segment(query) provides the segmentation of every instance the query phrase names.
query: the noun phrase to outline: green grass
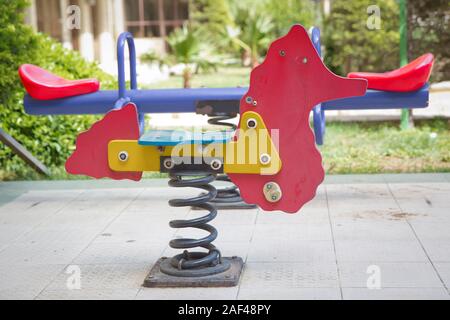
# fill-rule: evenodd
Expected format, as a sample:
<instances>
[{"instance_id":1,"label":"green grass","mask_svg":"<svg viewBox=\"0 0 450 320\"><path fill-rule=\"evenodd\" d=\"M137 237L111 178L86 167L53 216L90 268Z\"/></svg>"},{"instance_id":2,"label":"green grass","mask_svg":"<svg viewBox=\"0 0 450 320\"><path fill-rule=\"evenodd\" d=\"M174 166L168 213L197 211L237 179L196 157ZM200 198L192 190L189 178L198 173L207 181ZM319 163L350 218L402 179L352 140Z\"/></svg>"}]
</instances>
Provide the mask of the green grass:
<instances>
[{"instance_id":1,"label":"green grass","mask_svg":"<svg viewBox=\"0 0 450 320\"><path fill-rule=\"evenodd\" d=\"M194 75L192 81L192 87L225 87L248 86L249 80L250 70L249 68L235 67L228 67L226 68L219 68L217 73L210 73ZM183 84L182 76L171 76L169 79L149 85L141 86L150 89L171 88L181 88Z\"/></svg>"},{"instance_id":2,"label":"green grass","mask_svg":"<svg viewBox=\"0 0 450 320\"><path fill-rule=\"evenodd\" d=\"M328 123L324 146L319 147L322 154L325 169L328 174L418 172L450 172L450 122L445 119L436 119L432 120L416 121L416 128L400 132L398 122ZM215 87L244 86L248 85L249 69L232 67L225 69L220 69L218 73L196 75L193 80L193 87ZM0 180L32 180L45 178L37 174L25 164L22 168L14 172L7 172L0 170ZM150 88L174 88L181 87L182 83L181 77L175 76L165 81L147 87ZM83 177L67 175L63 167L50 168L52 175L49 179L83 179ZM145 173L144 178L166 177L166 175L158 173Z\"/></svg>"},{"instance_id":3,"label":"green grass","mask_svg":"<svg viewBox=\"0 0 450 320\"><path fill-rule=\"evenodd\" d=\"M324 167L327 173L337 173L341 174L354 173L382 173L413 172L450 172L450 122L445 119L433 119L435 120L416 121L416 128L404 131L399 130L399 122L367 123L328 123L324 146L319 148L323 156Z\"/></svg>"}]
</instances>

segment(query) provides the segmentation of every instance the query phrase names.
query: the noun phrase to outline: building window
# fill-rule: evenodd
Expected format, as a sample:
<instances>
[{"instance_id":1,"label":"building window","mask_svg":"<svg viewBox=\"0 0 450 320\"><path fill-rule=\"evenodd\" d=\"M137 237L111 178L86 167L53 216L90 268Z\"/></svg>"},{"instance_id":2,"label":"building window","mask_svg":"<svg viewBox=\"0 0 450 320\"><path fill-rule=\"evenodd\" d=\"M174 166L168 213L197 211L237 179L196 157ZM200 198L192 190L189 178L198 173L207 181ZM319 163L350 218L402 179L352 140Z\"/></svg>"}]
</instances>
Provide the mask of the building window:
<instances>
[{"instance_id":1,"label":"building window","mask_svg":"<svg viewBox=\"0 0 450 320\"><path fill-rule=\"evenodd\" d=\"M181 26L189 17L189 13L188 6L189 0L124 0L126 15L126 22L127 30L132 33L135 37L164 37L168 34L175 28Z\"/></svg>"}]
</instances>

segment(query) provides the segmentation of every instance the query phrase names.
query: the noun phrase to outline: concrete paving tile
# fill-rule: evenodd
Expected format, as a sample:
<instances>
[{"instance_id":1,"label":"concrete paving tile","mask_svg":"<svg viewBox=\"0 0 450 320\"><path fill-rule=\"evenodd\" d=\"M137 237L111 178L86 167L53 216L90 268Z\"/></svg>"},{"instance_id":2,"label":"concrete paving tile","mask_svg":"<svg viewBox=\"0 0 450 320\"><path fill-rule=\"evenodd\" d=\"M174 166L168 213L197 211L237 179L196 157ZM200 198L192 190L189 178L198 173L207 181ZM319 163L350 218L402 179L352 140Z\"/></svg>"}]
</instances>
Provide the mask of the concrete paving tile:
<instances>
[{"instance_id":1,"label":"concrete paving tile","mask_svg":"<svg viewBox=\"0 0 450 320\"><path fill-rule=\"evenodd\" d=\"M327 186L328 203L330 215L333 221L344 220L377 220L394 219L401 211L386 184L361 184L359 185L333 185Z\"/></svg>"},{"instance_id":2,"label":"concrete paving tile","mask_svg":"<svg viewBox=\"0 0 450 320\"><path fill-rule=\"evenodd\" d=\"M296 242L288 243L284 242L284 241L268 243L268 241L260 242L251 242L250 249L247 262L298 262L325 263L334 262L336 259L332 241L301 240Z\"/></svg>"},{"instance_id":3,"label":"concrete paving tile","mask_svg":"<svg viewBox=\"0 0 450 320\"><path fill-rule=\"evenodd\" d=\"M271 289L258 288L257 290L249 288L250 289L240 289L238 297L239 300L309 300L341 300L340 288L308 288L286 289L277 289L269 288Z\"/></svg>"},{"instance_id":4,"label":"concrete paving tile","mask_svg":"<svg viewBox=\"0 0 450 320\"><path fill-rule=\"evenodd\" d=\"M138 293L136 297L137 300L235 300L238 292L238 287L233 287L229 288L142 288Z\"/></svg>"},{"instance_id":5,"label":"concrete paving tile","mask_svg":"<svg viewBox=\"0 0 450 320\"><path fill-rule=\"evenodd\" d=\"M444 288L386 288L378 289L356 288L342 288L344 300L449 300L450 296Z\"/></svg>"},{"instance_id":6,"label":"concrete paving tile","mask_svg":"<svg viewBox=\"0 0 450 320\"><path fill-rule=\"evenodd\" d=\"M131 300L135 298L139 290L140 289L111 289L101 290L91 289L66 289L60 290L45 290L39 294L36 298L36 300Z\"/></svg>"},{"instance_id":7,"label":"concrete paving tile","mask_svg":"<svg viewBox=\"0 0 450 320\"><path fill-rule=\"evenodd\" d=\"M339 270L342 287L352 287L367 288L367 283L375 278L374 268L379 267L380 281L381 288L442 288L443 285L432 266L429 262L354 262L339 262Z\"/></svg>"},{"instance_id":8,"label":"concrete paving tile","mask_svg":"<svg viewBox=\"0 0 450 320\"><path fill-rule=\"evenodd\" d=\"M370 241L364 240L339 240L335 242L337 258L338 262L427 262L428 259L419 242L418 241L404 240L385 241L385 240Z\"/></svg>"},{"instance_id":9,"label":"concrete paving tile","mask_svg":"<svg viewBox=\"0 0 450 320\"><path fill-rule=\"evenodd\" d=\"M19 244L48 243L48 244L57 243L78 243L87 244L97 236L102 229L101 227L75 227L69 226L52 227L44 226L39 226L26 233L15 239L14 243Z\"/></svg>"},{"instance_id":10,"label":"concrete paving tile","mask_svg":"<svg viewBox=\"0 0 450 320\"><path fill-rule=\"evenodd\" d=\"M275 289L279 290L284 289L313 288L339 288L339 283L336 265L332 263L265 263L247 262L241 282L241 289L250 289L259 290L260 288L267 289Z\"/></svg>"},{"instance_id":11,"label":"concrete paving tile","mask_svg":"<svg viewBox=\"0 0 450 320\"><path fill-rule=\"evenodd\" d=\"M447 182L448 174L444 173L418 173L420 174L413 173L409 174L408 173L404 174L381 174L384 180L389 183L403 183L407 184L420 182L424 183L437 182Z\"/></svg>"},{"instance_id":12,"label":"concrete paving tile","mask_svg":"<svg viewBox=\"0 0 450 320\"><path fill-rule=\"evenodd\" d=\"M219 210L217 217L213 220L213 224L222 226L225 225L253 225L255 222L257 213L257 209L249 209L247 210L237 209L235 210ZM191 210L186 217L186 219L191 219L203 216L207 213L207 211L199 210Z\"/></svg>"},{"instance_id":13,"label":"concrete paving tile","mask_svg":"<svg viewBox=\"0 0 450 320\"><path fill-rule=\"evenodd\" d=\"M421 240L421 242L425 250L430 258L432 262L450 262L450 242L441 240L432 240L424 239L426 240Z\"/></svg>"},{"instance_id":14,"label":"concrete paving tile","mask_svg":"<svg viewBox=\"0 0 450 320\"><path fill-rule=\"evenodd\" d=\"M218 235L217 240L227 242L240 241L245 242L249 242L253 235L254 225L217 225L214 221L210 223L218 229ZM206 231L192 228L184 228L182 229L178 229L175 234L175 237L186 238L192 238L196 239L204 237L209 234Z\"/></svg>"},{"instance_id":15,"label":"concrete paving tile","mask_svg":"<svg viewBox=\"0 0 450 320\"><path fill-rule=\"evenodd\" d=\"M361 184L374 183L384 183L385 181L382 175L378 174L338 174L334 175L326 175L325 180L325 184L329 185L336 184L342 185L343 184L356 184L363 183Z\"/></svg>"},{"instance_id":16,"label":"concrete paving tile","mask_svg":"<svg viewBox=\"0 0 450 320\"><path fill-rule=\"evenodd\" d=\"M393 240L404 240L415 241L416 239L414 233L409 225L406 221L341 221L332 221L333 225L333 232L335 240L353 240L357 241L362 240L384 240L388 241Z\"/></svg>"},{"instance_id":17,"label":"concrete paving tile","mask_svg":"<svg viewBox=\"0 0 450 320\"><path fill-rule=\"evenodd\" d=\"M89 246L73 260L72 264L119 264L124 263L141 264L145 263L149 265L153 264L161 255L167 244L154 244L134 242L127 242L125 243L94 243Z\"/></svg>"},{"instance_id":18,"label":"concrete paving tile","mask_svg":"<svg viewBox=\"0 0 450 320\"><path fill-rule=\"evenodd\" d=\"M331 228L329 223L311 222L302 224L284 225L256 225L255 227L252 242L258 242L275 243L281 241L287 243L303 240L332 240Z\"/></svg>"},{"instance_id":19,"label":"concrete paving tile","mask_svg":"<svg viewBox=\"0 0 450 320\"><path fill-rule=\"evenodd\" d=\"M302 208L299 213L292 214L288 214L280 211L276 211L268 212L260 209L257 217L256 224L277 225L283 224L288 225L296 224L313 223L329 223L329 217L327 208L326 203L321 207L316 208L308 207Z\"/></svg>"},{"instance_id":20,"label":"concrete paving tile","mask_svg":"<svg viewBox=\"0 0 450 320\"><path fill-rule=\"evenodd\" d=\"M83 243L53 243L39 242L41 243L13 244L8 246L0 252L0 265L9 265L12 267L16 265L37 265L60 264L66 264L71 262L87 245Z\"/></svg>"},{"instance_id":21,"label":"concrete paving tile","mask_svg":"<svg viewBox=\"0 0 450 320\"><path fill-rule=\"evenodd\" d=\"M80 287L84 290L99 290L101 291L125 289L139 289L143 282L151 267L152 266L145 263L143 264L94 264L74 265L80 267ZM72 273L66 273L67 269L63 270L65 271L60 272L56 278L46 287L46 291L59 291L70 290L67 285L71 280Z\"/></svg>"},{"instance_id":22,"label":"concrete paving tile","mask_svg":"<svg viewBox=\"0 0 450 320\"><path fill-rule=\"evenodd\" d=\"M444 262L433 263L437 270L439 275L443 281L448 290L449 288L450 290L450 263Z\"/></svg>"},{"instance_id":23,"label":"concrete paving tile","mask_svg":"<svg viewBox=\"0 0 450 320\"><path fill-rule=\"evenodd\" d=\"M433 240L450 241L450 219L448 222L438 221L440 222L432 221L420 221L412 220L410 222L412 227L421 241L428 240Z\"/></svg>"},{"instance_id":24,"label":"concrete paving tile","mask_svg":"<svg viewBox=\"0 0 450 320\"><path fill-rule=\"evenodd\" d=\"M236 256L240 257L245 261L246 261L249 249L250 243L248 242L239 242L217 241L212 242L220 251L223 257L229 257ZM167 246L161 256L171 257L177 254L182 253L183 250L178 249L174 249L168 246ZM202 248L193 248L188 251L195 251L206 252L206 250Z\"/></svg>"},{"instance_id":25,"label":"concrete paving tile","mask_svg":"<svg viewBox=\"0 0 450 320\"><path fill-rule=\"evenodd\" d=\"M64 269L64 265L40 265L38 266L35 265L31 266L16 266L12 267L8 266L0 266L0 299L34 299L45 287L48 284Z\"/></svg>"},{"instance_id":26,"label":"concrete paving tile","mask_svg":"<svg viewBox=\"0 0 450 320\"><path fill-rule=\"evenodd\" d=\"M25 234L29 232L34 228L31 226L24 225L18 224L0 224L0 245L4 246L11 243L16 239Z\"/></svg>"}]
</instances>

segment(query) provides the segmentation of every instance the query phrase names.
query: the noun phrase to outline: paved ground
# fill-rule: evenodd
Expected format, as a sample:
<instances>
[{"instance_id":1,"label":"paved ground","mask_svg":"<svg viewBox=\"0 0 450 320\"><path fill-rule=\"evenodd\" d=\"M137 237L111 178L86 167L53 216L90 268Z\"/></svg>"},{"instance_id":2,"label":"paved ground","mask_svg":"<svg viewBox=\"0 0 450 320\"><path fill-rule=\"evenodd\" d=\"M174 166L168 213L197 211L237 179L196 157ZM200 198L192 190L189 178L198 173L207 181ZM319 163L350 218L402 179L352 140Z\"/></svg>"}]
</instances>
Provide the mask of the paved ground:
<instances>
[{"instance_id":1,"label":"paved ground","mask_svg":"<svg viewBox=\"0 0 450 320\"><path fill-rule=\"evenodd\" d=\"M194 216L196 212L168 207L167 200L180 195L180 191L165 187L166 182L151 180L137 184L105 181L30 182L0 183L0 299L112 299L260 299L395 299L449 299L450 275L450 174L445 174L409 175L331 176L320 188L317 196L301 213L293 215L263 212L259 210L241 211L222 211L214 224L220 229L220 235L217 243L225 255L239 255L247 261L239 287L216 289L150 289L141 287L141 283L154 262L162 255L173 254L166 244L175 233L167 224L170 219ZM76 289L79 271L81 289ZM178 232L175 236L186 235L190 232ZM188 196L196 193L191 191L183 191Z\"/></svg>"}]
</instances>

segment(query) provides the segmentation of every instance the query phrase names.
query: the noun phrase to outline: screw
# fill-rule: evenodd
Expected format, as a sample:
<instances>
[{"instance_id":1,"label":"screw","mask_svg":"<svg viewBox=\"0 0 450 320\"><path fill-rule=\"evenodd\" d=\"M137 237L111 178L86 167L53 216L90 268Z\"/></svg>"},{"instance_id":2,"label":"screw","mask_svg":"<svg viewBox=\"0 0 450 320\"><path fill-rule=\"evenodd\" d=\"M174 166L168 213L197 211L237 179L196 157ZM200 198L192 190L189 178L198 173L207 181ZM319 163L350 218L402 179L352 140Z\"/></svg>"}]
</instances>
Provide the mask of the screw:
<instances>
[{"instance_id":1,"label":"screw","mask_svg":"<svg viewBox=\"0 0 450 320\"><path fill-rule=\"evenodd\" d=\"M125 151L120 151L118 155L119 160L123 162L127 161L128 157L128 153Z\"/></svg>"},{"instance_id":2,"label":"screw","mask_svg":"<svg viewBox=\"0 0 450 320\"><path fill-rule=\"evenodd\" d=\"M257 106L257 101L255 99L253 102L253 106Z\"/></svg>"},{"instance_id":3,"label":"screw","mask_svg":"<svg viewBox=\"0 0 450 320\"><path fill-rule=\"evenodd\" d=\"M287 53L283 50L280 50L279 52L280 56L285 56L286 54Z\"/></svg>"},{"instance_id":4,"label":"screw","mask_svg":"<svg viewBox=\"0 0 450 320\"><path fill-rule=\"evenodd\" d=\"M245 103L251 104L253 102L253 98L249 96L247 96L245 100L247 102Z\"/></svg>"},{"instance_id":5,"label":"screw","mask_svg":"<svg viewBox=\"0 0 450 320\"><path fill-rule=\"evenodd\" d=\"M302 62L305 64L309 61L308 60L306 57L304 57Z\"/></svg>"},{"instance_id":6,"label":"screw","mask_svg":"<svg viewBox=\"0 0 450 320\"><path fill-rule=\"evenodd\" d=\"M266 189L270 190L271 188L272 190L272 184L270 183L266 185Z\"/></svg>"}]
</instances>

